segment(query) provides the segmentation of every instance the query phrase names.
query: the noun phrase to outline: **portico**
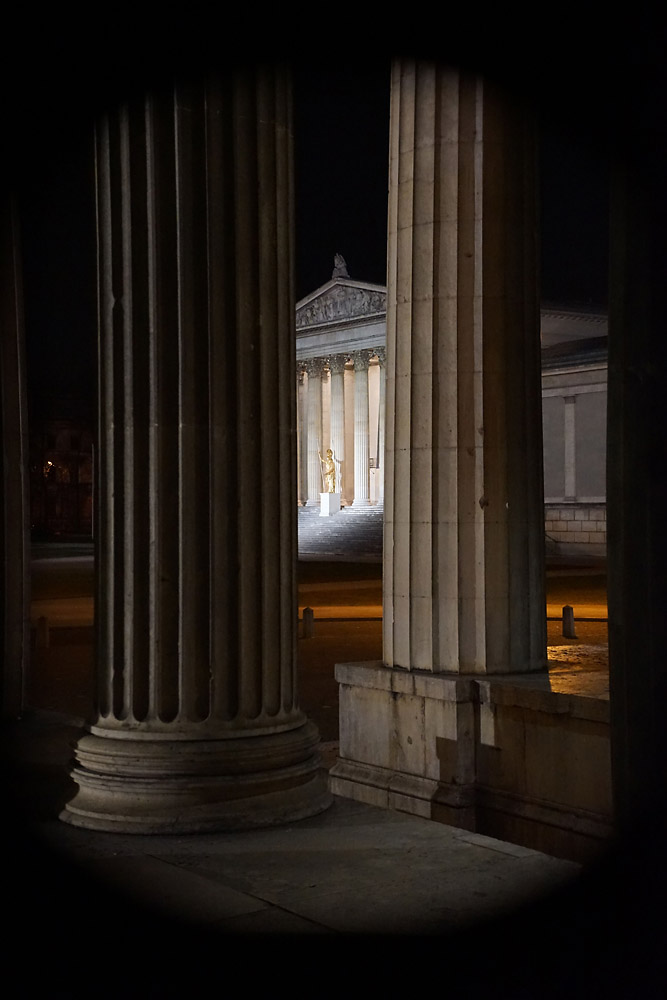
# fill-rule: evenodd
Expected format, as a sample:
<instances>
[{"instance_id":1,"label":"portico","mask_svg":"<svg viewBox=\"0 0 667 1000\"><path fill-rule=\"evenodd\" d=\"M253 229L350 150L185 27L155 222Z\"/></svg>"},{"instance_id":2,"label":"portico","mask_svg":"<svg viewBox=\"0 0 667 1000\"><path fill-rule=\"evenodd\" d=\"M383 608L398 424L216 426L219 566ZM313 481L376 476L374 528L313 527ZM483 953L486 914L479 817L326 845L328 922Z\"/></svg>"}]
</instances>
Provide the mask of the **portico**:
<instances>
[{"instance_id":1,"label":"portico","mask_svg":"<svg viewBox=\"0 0 667 1000\"><path fill-rule=\"evenodd\" d=\"M387 336L386 287L351 280L336 267L330 281L297 304L296 312L299 484L299 505L317 506L322 485L316 442L322 441L321 455L331 446L335 458L343 505L362 509L371 505L384 506L385 470L386 352ZM544 470L544 525L548 557L604 560L606 543L605 449L607 390L607 315L574 306L546 304L540 308L541 381ZM309 446L311 450L310 482L308 478Z\"/></svg>"},{"instance_id":2,"label":"portico","mask_svg":"<svg viewBox=\"0 0 667 1000\"><path fill-rule=\"evenodd\" d=\"M331 447L336 468L336 478L343 505L362 509L384 503L384 410L386 289L381 286L350 280L344 264L335 267L331 281L296 304L297 408L297 452L299 456L299 502L308 506L317 505L323 488L320 457Z\"/></svg>"}]
</instances>

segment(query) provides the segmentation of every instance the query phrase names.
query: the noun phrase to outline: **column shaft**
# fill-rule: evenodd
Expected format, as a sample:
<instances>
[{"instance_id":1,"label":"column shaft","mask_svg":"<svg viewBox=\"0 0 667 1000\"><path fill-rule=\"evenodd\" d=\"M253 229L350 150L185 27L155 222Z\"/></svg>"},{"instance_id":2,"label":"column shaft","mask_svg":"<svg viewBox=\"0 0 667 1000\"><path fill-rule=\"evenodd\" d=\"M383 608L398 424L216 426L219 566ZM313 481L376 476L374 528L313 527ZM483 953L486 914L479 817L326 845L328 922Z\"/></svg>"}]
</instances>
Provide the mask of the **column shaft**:
<instances>
[{"instance_id":1,"label":"column shaft","mask_svg":"<svg viewBox=\"0 0 667 1000\"><path fill-rule=\"evenodd\" d=\"M378 425L378 451L379 485L378 504L384 507L385 469L385 431L386 409L386 352L385 348L378 348L376 352L379 360L380 370L379 404Z\"/></svg>"},{"instance_id":2,"label":"column shaft","mask_svg":"<svg viewBox=\"0 0 667 1000\"><path fill-rule=\"evenodd\" d=\"M321 452L322 442L322 417L321 378L322 364L319 359L306 361L306 369L308 378L307 389L307 479L308 484L307 505L319 504L322 485L321 464L318 452Z\"/></svg>"},{"instance_id":3,"label":"column shaft","mask_svg":"<svg viewBox=\"0 0 667 1000\"><path fill-rule=\"evenodd\" d=\"M355 352L354 357L355 384L354 425L354 455L355 495L353 503L353 507L366 507L370 505L369 472L369 406L368 375L369 357L367 352Z\"/></svg>"},{"instance_id":4,"label":"column shaft","mask_svg":"<svg viewBox=\"0 0 667 1000\"><path fill-rule=\"evenodd\" d=\"M482 673L534 670L546 666L545 637L539 337L539 316L536 279L534 141L529 117L478 78L407 60L396 63L393 69L388 262L386 499L384 586L384 658L388 665L429 670Z\"/></svg>"},{"instance_id":5,"label":"column shaft","mask_svg":"<svg viewBox=\"0 0 667 1000\"><path fill-rule=\"evenodd\" d=\"M340 355L329 359L329 365L331 376L331 426L330 445L336 465L336 492L342 493L344 484L345 454L344 436L345 432L344 377L345 357Z\"/></svg>"},{"instance_id":6,"label":"column shaft","mask_svg":"<svg viewBox=\"0 0 667 1000\"><path fill-rule=\"evenodd\" d=\"M0 231L0 422L2 428L3 444L0 456L0 473L2 477L2 495L0 499L0 551L2 558L2 623L3 654L1 702L3 719L19 717L23 709L24 688L27 681L30 651L30 586L28 418L27 385L18 209L12 198L5 196Z\"/></svg>"},{"instance_id":7,"label":"column shaft","mask_svg":"<svg viewBox=\"0 0 667 1000\"><path fill-rule=\"evenodd\" d=\"M349 506L354 501L354 372L346 367L343 373L343 385L345 406L344 419L345 423L344 430L346 469L347 473L344 484L344 498Z\"/></svg>"},{"instance_id":8,"label":"column shaft","mask_svg":"<svg viewBox=\"0 0 667 1000\"><path fill-rule=\"evenodd\" d=\"M636 111L646 106L646 95L655 94L653 79L648 86L640 73L619 104L619 121L612 152L609 343L607 442L607 490L610 705L613 797L618 829L643 837L648 829L662 846L667 819L662 793L656 794L656 778L667 772L664 708L667 701L667 674L664 663L665 566L667 561L666 507L667 503L667 410L664 397L667 372L667 343L664 332L667 298L664 267L667 251L667 199L664 184L667 143L664 120L656 127L653 119Z\"/></svg>"},{"instance_id":9,"label":"column shaft","mask_svg":"<svg viewBox=\"0 0 667 1000\"><path fill-rule=\"evenodd\" d=\"M307 499L307 460L308 450L307 403L305 378L303 370L300 366L297 375L297 444L298 466L298 500L303 506Z\"/></svg>"}]
</instances>

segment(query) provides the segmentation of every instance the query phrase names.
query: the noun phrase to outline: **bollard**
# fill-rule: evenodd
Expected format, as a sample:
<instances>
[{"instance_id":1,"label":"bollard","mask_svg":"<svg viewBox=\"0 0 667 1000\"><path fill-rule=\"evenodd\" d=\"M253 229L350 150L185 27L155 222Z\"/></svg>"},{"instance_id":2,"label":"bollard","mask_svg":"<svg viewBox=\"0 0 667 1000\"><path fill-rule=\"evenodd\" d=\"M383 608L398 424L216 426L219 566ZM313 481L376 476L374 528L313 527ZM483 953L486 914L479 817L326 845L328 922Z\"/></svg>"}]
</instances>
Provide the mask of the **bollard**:
<instances>
[{"instance_id":1,"label":"bollard","mask_svg":"<svg viewBox=\"0 0 667 1000\"><path fill-rule=\"evenodd\" d=\"M573 607L569 605L564 605L562 611L562 633L565 638L576 639L577 637L575 630Z\"/></svg>"},{"instance_id":2,"label":"bollard","mask_svg":"<svg viewBox=\"0 0 667 1000\"><path fill-rule=\"evenodd\" d=\"M49 648L49 630L48 619L44 616L40 616L37 621L36 636L36 644L37 648Z\"/></svg>"},{"instance_id":3,"label":"bollard","mask_svg":"<svg viewBox=\"0 0 667 1000\"><path fill-rule=\"evenodd\" d=\"M314 613L312 608L306 607L303 611L303 638L308 638L313 636L314 624Z\"/></svg>"}]
</instances>

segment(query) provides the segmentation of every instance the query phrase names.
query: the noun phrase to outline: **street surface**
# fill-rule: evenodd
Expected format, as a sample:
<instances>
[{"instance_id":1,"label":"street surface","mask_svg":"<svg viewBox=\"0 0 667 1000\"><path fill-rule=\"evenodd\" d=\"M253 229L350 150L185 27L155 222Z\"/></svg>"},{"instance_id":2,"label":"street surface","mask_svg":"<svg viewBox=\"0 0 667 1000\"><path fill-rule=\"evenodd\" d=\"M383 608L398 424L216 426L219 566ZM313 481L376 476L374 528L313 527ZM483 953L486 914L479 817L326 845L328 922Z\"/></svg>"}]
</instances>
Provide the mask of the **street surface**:
<instances>
[{"instance_id":1,"label":"street surface","mask_svg":"<svg viewBox=\"0 0 667 1000\"><path fill-rule=\"evenodd\" d=\"M299 618L305 606L312 608L317 619L370 619L382 617L381 564L313 563L299 564ZM94 573L92 556L69 556L64 558L41 558L33 561L31 618L33 622L43 614L54 624L71 625L91 625L93 621L93 595ZM564 604L573 606L575 619L607 619L606 583L604 574L599 571L563 570L548 572L546 617L561 619Z\"/></svg>"},{"instance_id":2,"label":"street surface","mask_svg":"<svg viewBox=\"0 0 667 1000\"><path fill-rule=\"evenodd\" d=\"M298 665L300 680L300 700L305 712L318 724L323 741L336 741L338 736L338 687L333 673L336 662L382 660L381 564L303 563L299 563L298 613L299 619ZM32 666L28 684L28 704L84 718L91 712L93 693L93 560L91 555L69 555L64 558L40 558L33 560L31 621L35 627L39 618L48 619L48 638L34 627ZM604 696L607 670L606 580L602 572L569 570L548 573L547 583L547 624L548 656L554 677L562 685L573 684L594 696ZM561 612L566 603L574 608L577 639L566 639L562 637ZM313 637L303 638L303 609L312 608L315 620Z\"/></svg>"}]
</instances>

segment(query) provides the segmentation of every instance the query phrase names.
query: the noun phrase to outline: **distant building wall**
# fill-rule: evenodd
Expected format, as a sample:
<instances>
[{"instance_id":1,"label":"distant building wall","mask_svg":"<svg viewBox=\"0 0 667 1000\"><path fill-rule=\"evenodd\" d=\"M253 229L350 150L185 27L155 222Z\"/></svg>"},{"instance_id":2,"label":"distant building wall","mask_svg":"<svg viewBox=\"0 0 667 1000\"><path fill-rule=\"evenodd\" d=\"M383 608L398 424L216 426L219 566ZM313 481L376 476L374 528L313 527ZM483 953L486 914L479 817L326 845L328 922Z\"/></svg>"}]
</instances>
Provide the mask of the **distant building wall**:
<instances>
[{"instance_id":1,"label":"distant building wall","mask_svg":"<svg viewBox=\"0 0 667 1000\"><path fill-rule=\"evenodd\" d=\"M547 541L547 553L553 555L588 555L603 559L606 552L606 509L604 505L577 503L570 504L545 504L545 530Z\"/></svg>"},{"instance_id":2,"label":"distant building wall","mask_svg":"<svg viewBox=\"0 0 667 1000\"><path fill-rule=\"evenodd\" d=\"M33 540L92 536L93 492L93 435L89 422L83 417L76 415L56 418L33 417L30 430L30 527Z\"/></svg>"},{"instance_id":3,"label":"distant building wall","mask_svg":"<svg viewBox=\"0 0 667 1000\"><path fill-rule=\"evenodd\" d=\"M544 368L542 376L545 503L545 530L548 556L604 558L606 551L606 435L607 371L606 360L578 364L574 361Z\"/></svg>"}]
</instances>

